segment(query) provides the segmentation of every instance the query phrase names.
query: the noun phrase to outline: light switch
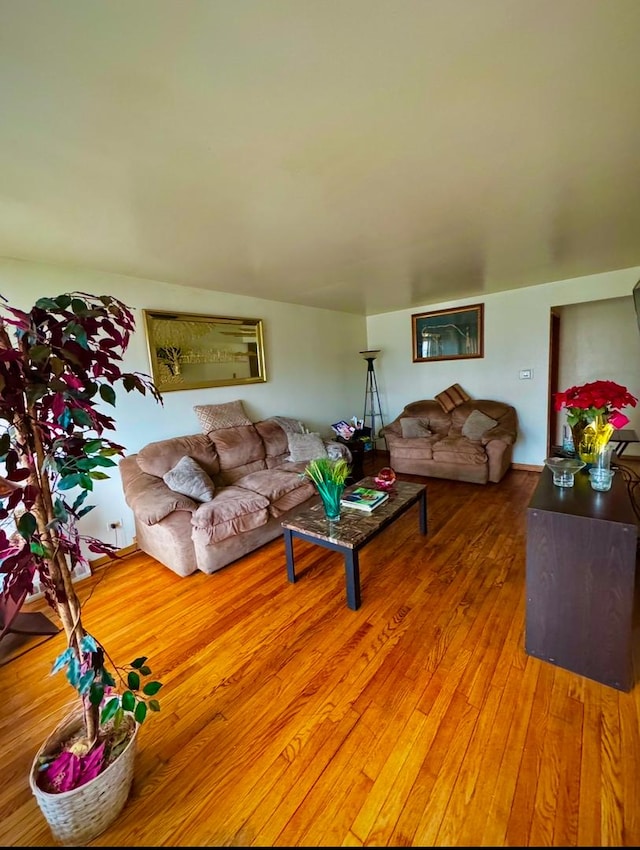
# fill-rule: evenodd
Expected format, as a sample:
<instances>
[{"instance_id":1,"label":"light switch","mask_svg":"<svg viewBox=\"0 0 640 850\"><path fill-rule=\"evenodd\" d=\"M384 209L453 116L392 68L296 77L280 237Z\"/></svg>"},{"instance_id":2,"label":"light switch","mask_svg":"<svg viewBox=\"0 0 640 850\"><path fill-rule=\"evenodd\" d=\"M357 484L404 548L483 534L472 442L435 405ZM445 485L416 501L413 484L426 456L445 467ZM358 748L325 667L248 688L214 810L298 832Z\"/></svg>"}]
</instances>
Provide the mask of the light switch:
<instances>
[{"instance_id":1,"label":"light switch","mask_svg":"<svg viewBox=\"0 0 640 850\"><path fill-rule=\"evenodd\" d=\"M519 371L519 376L521 380L528 380L532 379L533 375L533 370L531 369L523 369Z\"/></svg>"}]
</instances>

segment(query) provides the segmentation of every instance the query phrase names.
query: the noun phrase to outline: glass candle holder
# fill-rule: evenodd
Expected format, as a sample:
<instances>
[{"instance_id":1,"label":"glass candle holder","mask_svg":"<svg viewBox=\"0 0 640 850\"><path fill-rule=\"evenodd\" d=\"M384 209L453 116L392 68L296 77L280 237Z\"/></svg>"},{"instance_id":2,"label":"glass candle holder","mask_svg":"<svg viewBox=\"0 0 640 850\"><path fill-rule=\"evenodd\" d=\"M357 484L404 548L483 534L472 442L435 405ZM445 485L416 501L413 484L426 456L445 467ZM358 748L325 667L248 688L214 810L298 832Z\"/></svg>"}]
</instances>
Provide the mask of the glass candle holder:
<instances>
[{"instance_id":1,"label":"glass candle holder","mask_svg":"<svg viewBox=\"0 0 640 850\"><path fill-rule=\"evenodd\" d=\"M612 484L612 480L615 470L608 469L604 468L594 467L589 470L591 487L595 490L600 491L606 491L610 490Z\"/></svg>"},{"instance_id":2,"label":"glass candle holder","mask_svg":"<svg viewBox=\"0 0 640 850\"><path fill-rule=\"evenodd\" d=\"M575 474L580 470L586 466L585 462L579 459L559 458L546 458L545 463L552 472L554 485L561 487L573 487L575 482Z\"/></svg>"}]
</instances>

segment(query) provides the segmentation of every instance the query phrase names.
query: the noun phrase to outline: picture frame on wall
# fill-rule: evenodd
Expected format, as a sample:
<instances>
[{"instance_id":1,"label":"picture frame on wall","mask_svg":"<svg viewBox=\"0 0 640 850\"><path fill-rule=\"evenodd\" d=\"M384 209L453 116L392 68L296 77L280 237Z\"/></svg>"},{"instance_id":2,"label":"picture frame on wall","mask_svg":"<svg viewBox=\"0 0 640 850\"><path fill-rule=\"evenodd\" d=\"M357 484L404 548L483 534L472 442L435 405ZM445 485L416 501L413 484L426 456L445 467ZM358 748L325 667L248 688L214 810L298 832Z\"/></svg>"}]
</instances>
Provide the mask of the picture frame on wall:
<instances>
[{"instance_id":1,"label":"picture frame on wall","mask_svg":"<svg viewBox=\"0 0 640 850\"><path fill-rule=\"evenodd\" d=\"M426 362L443 360L480 358L484 357L484 303L414 314L411 317L413 362Z\"/></svg>"},{"instance_id":2,"label":"picture frame on wall","mask_svg":"<svg viewBox=\"0 0 640 850\"><path fill-rule=\"evenodd\" d=\"M265 358L262 320L247 318L147 310L142 310L147 334L147 345L153 380L160 392L266 382Z\"/></svg>"}]
</instances>

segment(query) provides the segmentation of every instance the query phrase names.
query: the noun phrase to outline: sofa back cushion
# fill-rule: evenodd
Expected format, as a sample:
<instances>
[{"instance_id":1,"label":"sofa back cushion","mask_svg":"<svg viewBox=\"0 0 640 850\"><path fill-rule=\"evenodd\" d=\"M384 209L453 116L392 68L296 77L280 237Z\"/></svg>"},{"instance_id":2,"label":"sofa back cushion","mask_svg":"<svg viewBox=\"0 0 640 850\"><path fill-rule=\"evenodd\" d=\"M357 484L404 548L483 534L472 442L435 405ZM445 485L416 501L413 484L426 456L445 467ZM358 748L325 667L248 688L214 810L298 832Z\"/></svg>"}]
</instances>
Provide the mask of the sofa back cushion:
<instances>
[{"instance_id":1,"label":"sofa back cushion","mask_svg":"<svg viewBox=\"0 0 640 850\"><path fill-rule=\"evenodd\" d=\"M174 467L185 456L191 457L212 477L218 474L220 470L218 458L214 447L210 440L203 434L177 437L150 443L140 450L137 455L137 462L141 469L148 474L161 478Z\"/></svg>"},{"instance_id":2,"label":"sofa back cushion","mask_svg":"<svg viewBox=\"0 0 640 850\"><path fill-rule=\"evenodd\" d=\"M444 412L439 403L433 399L428 399L412 402L405 407L401 415L403 417L418 418L427 424L432 433L443 436L447 435L451 426L451 415Z\"/></svg>"},{"instance_id":3,"label":"sofa back cushion","mask_svg":"<svg viewBox=\"0 0 640 850\"><path fill-rule=\"evenodd\" d=\"M265 447L259 432L253 424L220 429L210 432L208 436L215 448L219 462L219 475L213 479L218 486L232 484L240 478L250 473L267 468L266 460Z\"/></svg>"},{"instance_id":4,"label":"sofa back cushion","mask_svg":"<svg viewBox=\"0 0 640 850\"><path fill-rule=\"evenodd\" d=\"M497 422L498 426L511 433L517 435L517 419L515 408L505 403L493 400L470 400L457 407L451 414L452 425L451 432L457 434L462 434L462 429L469 416L474 410L478 410Z\"/></svg>"},{"instance_id":5,"label":"sofa back cushion","mask_svg":"<svg viewBox=\"0 0 640 850\"><path fill-rule=\"evenodd\" d=\"M425 437L429 436L433 433L429 426L428 419L424 419L417 417L407 417L409 416L401 418L400 422L403 438L412 438Z\"/></svg>"},{"instance_id":6,"label":"sofa back cushion","mask_svg":"<svg viewBox=\"0 0 640 850\"><path fill-rule=\"evenodd\" d=\"M287 433L278 421L276 417L256 422L255 427L263 442L265 453L265 460L268 468L279 467L288 460L289 453Z\"/></svg>"}]
</instances>

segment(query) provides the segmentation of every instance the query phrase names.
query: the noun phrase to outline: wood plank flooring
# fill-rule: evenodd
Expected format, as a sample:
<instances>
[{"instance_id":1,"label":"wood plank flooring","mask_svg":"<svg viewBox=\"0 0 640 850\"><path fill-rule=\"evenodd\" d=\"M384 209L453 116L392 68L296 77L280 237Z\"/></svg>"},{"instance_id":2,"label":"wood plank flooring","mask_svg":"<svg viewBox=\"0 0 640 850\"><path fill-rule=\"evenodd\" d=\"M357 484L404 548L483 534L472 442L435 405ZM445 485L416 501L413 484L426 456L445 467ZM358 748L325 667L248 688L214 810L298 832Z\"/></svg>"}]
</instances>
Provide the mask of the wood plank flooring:
<instances>
[{"instance_id":1,"label":"wood plank flooring","mask_svg":"<svg viewBox=\"0 0 640 850\"><path fill-rule=\"evenodd\" d=\"M343 564L339 554L296 540L297 584L288 584L282 538L213 575L180 578L147 556L136 554L103 569L77 587L86 601L86 624L120 663L144 653L164 686L160 694L162 710L141 727L133 790L121 817L92 846L632 846L640 845L640 686L625 694L530 657L524 653L526 507L537 482L537 473L512 469L500 484L484 486L428 479L429 536L420 536L415 506L361 552L362 607L356 612L346 607ZM47 846L54 842L27 784L29 768L37 747L74 700L62 674L49 677L50 665L65 643L61 634L0 667L0 843L6 846ZM634 629L634 675L640 679L639 624Z\"/></svg>"}]
</instances>

